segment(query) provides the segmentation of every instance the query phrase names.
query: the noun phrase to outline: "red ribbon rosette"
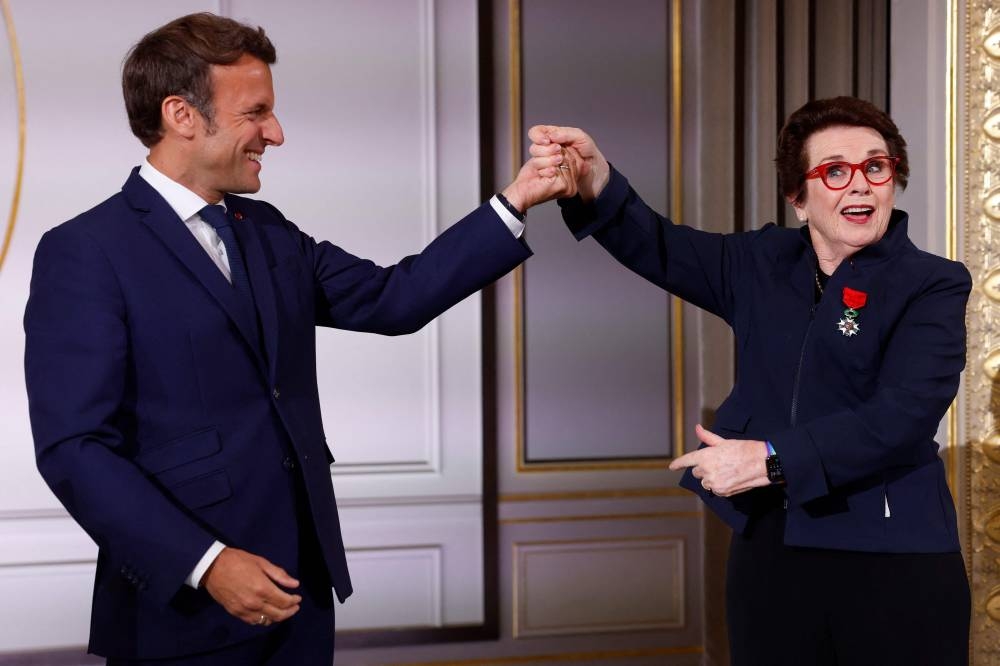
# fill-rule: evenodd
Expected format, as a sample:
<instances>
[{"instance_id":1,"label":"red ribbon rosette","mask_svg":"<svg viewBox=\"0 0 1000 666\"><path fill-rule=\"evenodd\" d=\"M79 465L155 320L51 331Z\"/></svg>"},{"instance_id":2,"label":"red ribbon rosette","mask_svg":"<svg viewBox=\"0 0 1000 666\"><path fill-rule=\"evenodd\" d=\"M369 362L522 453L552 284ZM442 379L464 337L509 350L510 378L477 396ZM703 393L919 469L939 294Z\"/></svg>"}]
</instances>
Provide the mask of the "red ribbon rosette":
<instances>
[{"instance_id":1,"label":"red ribbon rosette","mask_svg":"<svg viewBox=\"0 0 1000 666\"><path fill-rule=\"evenodd\" d=\"M845 286L843 289L842 299L845 306L851 309L857 310L865 306L867 299L867 293L850 288Z\"/></svg>"}]
</instances>

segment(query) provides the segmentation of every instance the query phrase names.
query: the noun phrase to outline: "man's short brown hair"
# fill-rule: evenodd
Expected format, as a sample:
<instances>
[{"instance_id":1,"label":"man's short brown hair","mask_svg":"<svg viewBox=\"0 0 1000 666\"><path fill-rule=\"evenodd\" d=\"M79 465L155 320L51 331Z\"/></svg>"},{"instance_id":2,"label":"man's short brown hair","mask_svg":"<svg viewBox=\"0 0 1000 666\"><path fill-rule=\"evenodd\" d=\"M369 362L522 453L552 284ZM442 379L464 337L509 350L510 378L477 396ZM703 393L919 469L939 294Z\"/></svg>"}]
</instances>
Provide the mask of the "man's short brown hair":
<instances>
[{"instance_id":1,"label":"man's short brown hair","mask_svg":"<svg viewBox=\"0 0 1000 666\"><path fill-rule=\"evenodd\" d=\"M275 48L261 27L254 28L236 21L209 13L196 13L179 18L145 35L129 52L123 65L122 80L124 99L131 129L145 146L151 147L162 139L161 104L166 97L177 94L196 108L211 126L213 119L211 72L210 65L230 65L246 53L270 65L276 61Z\"/></svg>"}]
</instances>

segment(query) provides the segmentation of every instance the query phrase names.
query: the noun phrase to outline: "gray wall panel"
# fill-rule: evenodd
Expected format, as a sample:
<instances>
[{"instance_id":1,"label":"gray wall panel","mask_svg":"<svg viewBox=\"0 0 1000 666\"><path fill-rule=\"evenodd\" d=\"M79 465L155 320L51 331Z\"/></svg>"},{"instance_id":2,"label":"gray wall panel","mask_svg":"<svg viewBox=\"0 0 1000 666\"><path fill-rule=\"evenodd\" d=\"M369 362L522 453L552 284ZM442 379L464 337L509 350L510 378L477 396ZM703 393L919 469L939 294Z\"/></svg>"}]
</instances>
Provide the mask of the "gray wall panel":
<instances>
[{"instance_id":1,"label":"gray wall panel","mask_svg":"<svg viewBox=\"0 0 1000 666\"><path fill-rule=\"evenodd\" d=\"M554 205L532 211L528 239L538 257L525 267L526 457L528 461L653 456L669 456L670 435L669 316L667 294L617 265L591 239L578 244L567 232ZM524 3L523 11L524 126L551 124L580 126L593 135L608 159L620 169L651 206L664 213L668 196L668 131L669 31L668 4L659 0L632 0L625 12L617 3L558 1Z\"/></svg>"}]
</instances>

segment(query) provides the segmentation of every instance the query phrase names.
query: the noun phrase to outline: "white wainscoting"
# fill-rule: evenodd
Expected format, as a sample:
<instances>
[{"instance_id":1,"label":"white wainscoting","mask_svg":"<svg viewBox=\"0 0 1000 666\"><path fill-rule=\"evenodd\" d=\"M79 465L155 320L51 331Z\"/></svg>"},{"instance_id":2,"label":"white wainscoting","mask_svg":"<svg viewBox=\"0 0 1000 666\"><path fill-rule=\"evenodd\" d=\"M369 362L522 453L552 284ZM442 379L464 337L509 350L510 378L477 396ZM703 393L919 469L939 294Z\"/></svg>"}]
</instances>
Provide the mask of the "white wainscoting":
<instances>
[{"instance_id":1,"label":"white wainscoting","mask_svg":"<svg viewBox=\"0 0 1000 666\"><path fill-rule=\"evenodd\" d=\"M85 645L96 547L60 507L35 471L22 376L23 338L20 322L27 295L32 255L41 233L114 194L146 152L129 133L119 89L120 64L128 48L146 32L186 12L209 10L265 27L279 51L274 71L277 114L285 130L286 144L266 151L260 197L273 202L306 232L385 265L420 250L429 240L480 204L478 92L477 5L463 0L357 0L334 3L304 0L280 5L264 0L185 1L159 5L114 0L96 5L65 0L42 3L11 0L23 61L28 104L26 169L14 242L0 276L0 389L4 446L0 448L0 599L30 599L11 620L0 623L0 653ZM327 437L338 462L332 467L357 593L338 613L338 628L430 627L483 622L481 321L479 296L474 295L417 334L392 338L334 331L318 331L320 386ZM6 219L14 172L12 158L0 166L0 209ZM0 64L0 100L15 98L6 39ZM6 146L18 125L13 103L0 105L0 129ZM102 39L79 40L81 29Z\"/></svg>"},{"instance_id":2,"label":"white wainscoting","mask_svg":"<svg viewBox=\"0 0 1000 666\"><path fill-rule=\"evenodd\" d=\"M89 631L90 605L97 551L96 546L70 517L60 510L22 512L19 516L0 512L0 594L13 603L7 620L0 622L0 652L46 648L74 647L86 644Z\"/></svg>"},{"instance_id":3,"label":"white wainscoting","mask_svg":"<svg viewBox=\"0 0 1000 666\"><path fill-rule=\"evenodd\" d=\"M265 25L279 48L279 63L274 67L278 115L286 127L286 145L266 155L266 177L260 196L279 202L284 213L314 237L330 239L349 251L385 265L420 250L432 238L480 204L476 5L458 0L384 0L338 3L306 2L280 5L264 0L232 0L232 16ZM479 295L474 295L416 334L395 339L341 331L318 331L319 384L328 439L337 461L334 470L338 494L345 497L429 496L481 493L481 347Z\"/></svg>"},{"instance_id":4,"label":"white wainscoting","mask_svg":"<svg viewBox=\"0 0 1000 666\"><path fill-rule=\"evenodd\" d=\"M353 549L348 554L353 578L370 589L373 583L380 588L393 590L393 604L387 605L377 603L374 596L362 596L338 617L338 628L342 630L402 627L441 627L441 582L443 575L441 568L442 554L439 545L416 548Z\"/></svg>"},{"instance_id":5,"label":"white wainscoting","mask_svg":"<svg viewBox=\"0 0 1000 666\"><path fill-rule=\"evenodd\" d=\"M85 645L89 634L90 600L95 564L84 562L25 566L8 568L0 566L0 588L17 612L0 629L0 643L5 651L52 649ZM39 594L39 590L57 591L57 594Z\"/></svg>"},{"instance_id":6,"label":"white wainscoting","mask_svg":"<svg viewBox=\"0 0 1000 666\"><path fill-rule=\"evenodd\" d=\"M342 514L355 594L344 606L338 609L337 629L350 629L380 627L431 627L478 624L484 620L482 527L482 507L478 501L432 504L422 503L343 507ZM437 569L431 570L429 553L435 553ZM386 618L391 615L394 619L391 626Z\"/></svg>"},{"instance_id":7,"label":"white wainscoting","mask_svg":"<svg viewBox=\"0 0 1000 666\"><path fill-rule=\"evenodd\" d=\"M514 542L514 636L518 638L599 632L626 632L648 629L677 629L684 626L684 543L682 537L629 537L623 538Z\"/></svg>"}]
</instances>

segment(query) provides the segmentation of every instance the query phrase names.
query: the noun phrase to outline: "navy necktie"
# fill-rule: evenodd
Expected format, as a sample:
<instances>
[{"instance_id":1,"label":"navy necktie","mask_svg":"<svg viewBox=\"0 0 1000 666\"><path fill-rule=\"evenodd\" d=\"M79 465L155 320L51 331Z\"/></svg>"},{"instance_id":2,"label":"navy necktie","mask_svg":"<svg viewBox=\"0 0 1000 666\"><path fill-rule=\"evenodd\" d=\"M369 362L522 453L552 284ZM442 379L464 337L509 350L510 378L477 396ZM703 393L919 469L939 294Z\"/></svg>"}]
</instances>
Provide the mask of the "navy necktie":
<instances>
[{"instance_id":1,"label":"navy necktie","mask_svg":"<svg viewBox=\"0 0 1000 666\"><path fill-rule=\"evenodd\" d=\"M257 313L250 285L246 268L230 217L221 205L207 205L198 212L202 219L214 227L225 247L229 265L232 285L237 293L239 304L243 311L243 316L247 326L247 331L252 338L252 344L260 350Z\"/></svg>"},{"instance_id":2,"label":"navy necktie","mask_svg":"<svg viewBox=\"0 0 1000 666\"><path fill-rule=\"evenodd\" d=\"M201 218L214 227L225 247L229 265L232 285L242 296L246 295L252 299L246 269L230 218L224 208L220 205L209 205L202 208L199 212Z\"/></svg>"}]
</instances>

